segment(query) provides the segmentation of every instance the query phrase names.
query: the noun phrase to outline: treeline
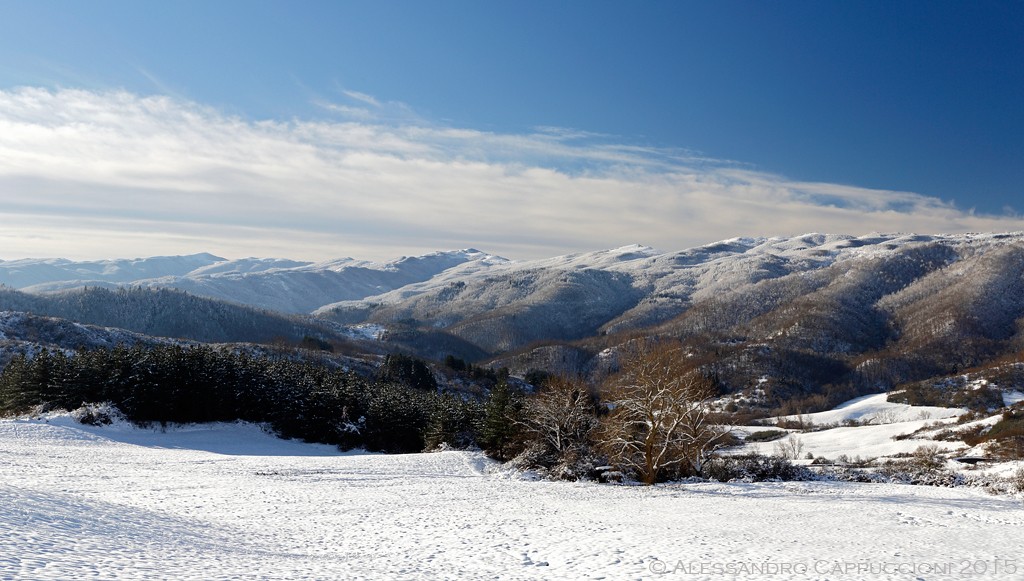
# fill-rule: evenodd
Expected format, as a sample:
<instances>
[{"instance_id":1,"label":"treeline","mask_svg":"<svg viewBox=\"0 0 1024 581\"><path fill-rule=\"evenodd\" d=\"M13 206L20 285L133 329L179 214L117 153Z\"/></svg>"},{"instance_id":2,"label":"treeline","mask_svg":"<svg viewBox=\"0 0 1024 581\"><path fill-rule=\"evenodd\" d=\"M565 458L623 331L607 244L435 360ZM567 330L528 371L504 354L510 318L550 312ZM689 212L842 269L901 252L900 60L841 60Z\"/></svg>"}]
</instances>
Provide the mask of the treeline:
<instances>
[{"instance_id":1,"label":"treeline","mask_svg":"<svg viewBox=\"0 0 1024 581\"><path fill-rule=\"evenodd\" d=\"M0 373L0 415L51 409L75 410L88 404L108 402L135 423L194 423L240 420L267 424L284 437L384 452L417 452L445 446L464 448L478 446L499 461L516 460L520 467L541 469L564 479L597 478L611 464L622 474L649 483L703 473L716 450L732 441L709 402L719 394L714 380L687 366L679 344L642 342L623 355L618 372L599 391L583 380L554 376L534 377L541 385L530 394L516 387L503 372L476 371L488 389L474 393L440 389L425 362L401 355L388 355L375 378L290 359L261 357L224 348L173 345L89 350L73 354L43 350L31 356L18 355Z\"/></svg>"},{"instance_id":2,"label":"treeline","mask_svg":"<svg viewBox=\"0 0 1024 581\"><path fill-rule=\"evenodd\" d=\"M253 356L246 353L206 346L139 346L85 351L70 356L60 351L42 351L32 357L16 356L0 374L0 414L24 413L39 407L74 410L85 403L111 402L130 420L139 424L208 422L241 420L269 424L280 436L337 445L343 449L362 448L373 451L416 452L446 444L461 447L476 444L484 403L457 393L441 393L434 389L420 389L392 380L376 380L306 362Z\"/></svg>"}]
</instances>

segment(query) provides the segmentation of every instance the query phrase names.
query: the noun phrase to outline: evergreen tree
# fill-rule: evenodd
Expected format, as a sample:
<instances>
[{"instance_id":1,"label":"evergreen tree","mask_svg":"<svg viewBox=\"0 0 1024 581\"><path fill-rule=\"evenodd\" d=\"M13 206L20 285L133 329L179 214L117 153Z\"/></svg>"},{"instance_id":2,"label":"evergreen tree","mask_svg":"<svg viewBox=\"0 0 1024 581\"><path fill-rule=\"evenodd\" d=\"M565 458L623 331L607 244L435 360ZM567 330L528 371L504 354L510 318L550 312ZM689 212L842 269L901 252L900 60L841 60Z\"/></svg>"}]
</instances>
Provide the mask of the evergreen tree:
<instances>
[{"instance_id":1,"label":"evergreen tree","mask_svg":"<svg viewBox=\"0 0 1024 581\"><path fill-rule=\"evenodd\" d=\"M24 354L19 354L10 361L0 375L0 413L7 414L22 413L41 402L39 386L31 378L31 363Z\"/></svg>"},{"instance_id":2,"label":"evergreen tree","mask_svg":"<svg viewBox=\"0 0 1024 581\"><path fill-rule=\"evenodd\" d=\"M476 424L480 421L483 411L480 403L473 400L467 400L452 394L445 394L437 397L431 411L430 419L425 434L425 450L432 450L446 444L458 448L464 448L472 445L477 441Z\"/></svg>"},{"instance_id":3,"label":"evergreen tree","mask_svg":"<svg viewBox=\"0 0 1024 581\"><path fill-rule=\"evenodd\" d=\"M422 360L399 354L386 355L378 376L382 382L391 382L426 391L436 390L437 384L430 369Z\"/></svg>"},{"instance_id":4,"label":"evergreen tree","mask_svg":"<svg viewBox=\"0 0 1024 581\"><path fill-rule=\"evenodd\" d=\"M520 417L523 403L521 395L503 379L493 387L485 404L480 435L480 445L490 456L501 461L507 461L520 452L522 447L522 437L520 425Z\"/></svg>"},{"instance_id":5,"label":"evergreen tree","mask_svg":"<svg viewBox=\"0 0 1024 581\"><path fill-rule=\"evenodd\" d=\"M373 382L349 372L332 371L324 366L280 357L274 359L205 346L128 346L88 351L69 356L61 352L42 351L33 357L17 356L0 372L0 413L25 412L39 405L73 410L85 403L111 402L131 421L142 423L230 421L237 419L268 424L281 436L337 445L346 449L356 447L389 452L415 452L444 443L460 447L473 446L482 412L479 402L386 380Z\"/></svg>"}]
</instances>

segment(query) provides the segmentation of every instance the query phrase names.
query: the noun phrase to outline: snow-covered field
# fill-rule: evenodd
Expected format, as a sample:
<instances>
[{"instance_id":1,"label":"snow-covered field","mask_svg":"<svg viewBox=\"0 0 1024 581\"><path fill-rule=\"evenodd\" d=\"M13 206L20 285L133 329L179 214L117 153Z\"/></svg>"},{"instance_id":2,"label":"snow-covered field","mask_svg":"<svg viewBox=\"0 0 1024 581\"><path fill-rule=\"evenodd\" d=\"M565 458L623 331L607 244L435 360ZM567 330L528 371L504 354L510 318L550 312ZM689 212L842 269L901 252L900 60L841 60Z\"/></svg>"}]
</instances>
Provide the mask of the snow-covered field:
<instances>
[{"instance_id":1,"label":"snow-covered field","mask_svg":"<svg viewBox=\"0 0 1024 581\"><path fill-rule=\"evenodd\" d=\"M1024 530L1024 505L1019 498L989 495L981 490L837 483L682 484L651 487L534 481L503 471L478 453L458 452L395 456L335 452L332 448L277 440L248 425L220 425L151 431L122 426L91 429L58 415L46 421L0 420L0 578L5 579L254 579L614 579L665 578L876 579L1020 579L1024 572L1019 531Z\"/></svg>"},{"instance_id":2,"label":"snow-covered field","mask_svg":"<svg viewBox=\"0 0 1024 581\"><path fill-rule=\"evenodd\" d=\"M920 439L895 440L896 436L912 433L925 426L940 423L955 425L955 418L968 410L925 406L914 406L886 401L887 393L859 397L844 403L832 410L798 416L784 416L788 420L800 420L808 426L842 426L845 421L851 420L867 424L848 427L835 427L826 430L803 433L793 432L781 440L751 443L736 451L772 454L780 444L787 445L795 438L799 443L799 461L808 453L834 460L840 456L869 458L890 457L900 454L912 453L923 445L930 445L944 451L967 451L967 446L961 442L939 441ZM739 428L740 434L776 428L754 426Z\"/></svg>"},{"instance_id":3,"label":"snow-covered field","mask_svg":"<svg viewBox=\"0 0 1024 581\"><path fill-rule=\"evenodd\" d=\"M841 404L832 410L796 416L785 416L786 419L803 421L808 424L818 425L839 424L849 420L866 423L887 424L917 420L955 418L967 412L967 409L929 406L915 406L887 401L888 392L860 397Z\"/></svg>"},{"instance_id":4,"label":"snow-covered field","mask_svg":"<svg viewBox=\"0 0 1024 581\"><path fill-rule=\"evenodd\" d=\"M833 461L840 456L870 458L892 457L901 454L912 453L922 446L934 446L943 451L967 451L967 446L961 442L938 441L918 439L894 440L895 436L911 433L931 423L929 419L890 424L835 428L817 432L801 433L793 432L781 440L751 443L737 450L737 452L758 452L764 454L772 454L776 449L778 444L790 445L789 440L796 439L799 443L799 460L809 453L816 457L824 457Z\"/></svg>"}]
</instances>

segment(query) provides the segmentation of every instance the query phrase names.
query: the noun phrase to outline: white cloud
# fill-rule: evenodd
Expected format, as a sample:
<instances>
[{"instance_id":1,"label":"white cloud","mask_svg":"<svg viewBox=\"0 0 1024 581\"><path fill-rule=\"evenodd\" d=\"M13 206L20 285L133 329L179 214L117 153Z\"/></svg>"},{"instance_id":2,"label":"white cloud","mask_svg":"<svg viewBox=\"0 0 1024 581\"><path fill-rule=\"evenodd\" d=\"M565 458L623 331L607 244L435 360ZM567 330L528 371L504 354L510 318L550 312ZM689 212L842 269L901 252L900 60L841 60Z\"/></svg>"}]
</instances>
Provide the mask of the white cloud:
<instances>
[{"instance_id":1,"label":"white cloud","mask_svg":"<svg viewBox=\"0 0 1024 581\"><path fill-rule=\"evenodd\" d=\"M377 99L370 95L361 92L349 90L343 90L342 93L352 99L377 108L381 107L381 103Z\"/></svg>"},{"instance_id":2,"label":"white cloud","mask_svg":"<svg viewBox=\"0 0 1024 581\"><path fill-rule=\"evenodd\" d=\"M375 118L374 112L366 108L338 104L325 101L317 101L316 104L324 109L343 116L359 120L369 120Z\"/></svg>"},{"instance_id":3,"label":"white cloud","mask_svg":"<svg viewBox=\"0 0 1024 581\"><path fill-rule=\"evenodd\" d=\"M800 182L689 154L616 143L604 136L556 128L541 128L530 134L502 134L431 125L413 119L382 121L370 108L381 104L366 94L345 92L364 107L348 107L346 121L249 121L177 98L126 93L24 88L0 93L0 256L116 257L208 251L228 256L282 256L317 259L346 255L377 259L444 248L475 246L518 259L639 242L672 250L739 235L782 235L816 231L860 234L875 231L957 232L1024 229L1021 216L981 216L928 196L832 184Z\"/></svg>"}]
</instances>

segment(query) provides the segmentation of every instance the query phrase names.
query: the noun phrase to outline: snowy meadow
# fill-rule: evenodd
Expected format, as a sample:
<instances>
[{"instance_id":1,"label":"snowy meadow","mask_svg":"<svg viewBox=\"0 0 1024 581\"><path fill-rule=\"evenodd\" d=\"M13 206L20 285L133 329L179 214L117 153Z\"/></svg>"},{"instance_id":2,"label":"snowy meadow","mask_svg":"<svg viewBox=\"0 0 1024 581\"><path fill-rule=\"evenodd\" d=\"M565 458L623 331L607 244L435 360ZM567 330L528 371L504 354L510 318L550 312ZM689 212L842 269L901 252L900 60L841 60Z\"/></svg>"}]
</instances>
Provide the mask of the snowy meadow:
<instances>
[{"instance_id":1,"label":"snowy meadow","mask_svg":"<svg viewBox=\"0 0 1024 581\"><path fill-rule=\"evenodd\" d=\"M480 453L459 451L403 455L342 453L331 447L278 439L247 423L143 429L120 423L104 427L82 426L64 414L43 419L0 419L0 579L643 579L648 578L895 579L1019 579L1024 572L1020 548L1024 506L1018 497L992 495L980 489L835 482L698 483L646 486L553 482L506 470Z\"/></svg>"}]
</instances>

